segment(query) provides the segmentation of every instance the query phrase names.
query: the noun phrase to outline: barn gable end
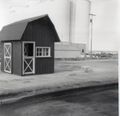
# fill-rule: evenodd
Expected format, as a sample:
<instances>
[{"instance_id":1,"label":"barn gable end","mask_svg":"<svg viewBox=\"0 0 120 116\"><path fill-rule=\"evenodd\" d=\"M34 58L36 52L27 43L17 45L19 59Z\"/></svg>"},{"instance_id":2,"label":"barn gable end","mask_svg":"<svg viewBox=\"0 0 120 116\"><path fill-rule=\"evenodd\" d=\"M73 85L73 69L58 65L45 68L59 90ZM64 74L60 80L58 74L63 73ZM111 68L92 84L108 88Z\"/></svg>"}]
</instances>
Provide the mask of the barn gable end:
<instances>
[{"instance_id":1,"label":"barn gable end","mask_svg":"<svg viewBox=\"0 0 120 116\"><path fill-rule=\"evenodd\" d=\"M30 22L37 22L35 21L40 20L41 23L45 23L49 25L54 34L55 37L53 41L55 42L59 42L60 40L57 33L54 25L50 19L48 15L43 15L41 16L27 19L17 22L13 23L3 27L3 28L0 33L0 41L9 41L14 40L12 41L21 40L25 30L26 30L26 28Z\"/></svg>"}]
</instances>

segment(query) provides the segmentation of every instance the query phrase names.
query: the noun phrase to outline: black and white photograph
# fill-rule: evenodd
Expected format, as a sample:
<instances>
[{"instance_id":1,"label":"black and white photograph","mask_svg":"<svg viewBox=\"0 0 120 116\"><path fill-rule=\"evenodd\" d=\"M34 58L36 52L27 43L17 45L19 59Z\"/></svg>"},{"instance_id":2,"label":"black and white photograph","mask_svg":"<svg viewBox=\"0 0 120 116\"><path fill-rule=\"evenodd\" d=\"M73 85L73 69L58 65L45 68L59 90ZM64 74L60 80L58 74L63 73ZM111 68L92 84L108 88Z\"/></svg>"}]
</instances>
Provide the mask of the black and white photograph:
<instances>
[{"instance_id":1,"label":"black and white photograph","mask_svg":"<svg viewBox=\"0 0 120 116\"><path fill-rule=\"evenodd\" d=\"M119 67L119 63L120 23L120 0L0 0L0 116L119 116Z\"/></svg>"}]
</instances>

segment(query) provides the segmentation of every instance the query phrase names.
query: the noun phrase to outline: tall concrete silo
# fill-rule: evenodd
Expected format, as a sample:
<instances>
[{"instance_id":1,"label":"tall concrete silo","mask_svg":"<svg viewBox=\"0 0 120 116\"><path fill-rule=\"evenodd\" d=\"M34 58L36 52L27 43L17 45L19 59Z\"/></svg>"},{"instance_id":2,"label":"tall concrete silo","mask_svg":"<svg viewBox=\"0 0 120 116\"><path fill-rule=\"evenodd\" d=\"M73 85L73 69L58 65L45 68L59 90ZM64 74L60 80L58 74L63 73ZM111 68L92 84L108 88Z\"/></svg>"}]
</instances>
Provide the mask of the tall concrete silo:
<instances>
[{"instance_id":1,"label":"tall concrete silo","mask_svg":"<svg viewBox=\"0 0 120 116\"><path fill-rule=\"evenodd\" d=\"M70 21L71 19L70 32L70 42L73 43L86 44L86 48L88 51L89 37L89 25L90 15L89 17L90 11L90 1L88 0L70 0L71 8L71 17Z\"/></svg>"},{"instance_id":2,"label":"tall concrete silo","mask_svg":"<svg viewBox=\"0 0 120 116\"><path fill-rule=\"evenodd\" d=\"M69 0L55 0L50 4L51 6L49 10L48 9L48 14L49 14L52 20L55 25L58 32L60 38L62 42L69 42L69 32L70 26L69 28L70 24L70 4Z\"/></svg>"},{"instance_id":3,"label":"tall concrete silo","mask_svg":"<svg viewBox=\"0 0 120 116\"><path fill-rule=\"evenodd\" d=\"M55 46L55 57L58 58L83 58L85 57L85 53L88 52L89 38L89 31L90 11L90 5L91 5L89 0L69 0L69 1L67 5L66 9L64 9L60 12L66 13L66 10L69 11L67 17L65 15L64 20L65 20L69 22L69 26L64 23L63 27L67 26L68 27L64 29L70 28L69 29L69 39L67 43L60 43ZM64 35L62 40L67 40L64 37L65 37ZM67 1L68 1L68 0L64 0Z\"/></svg>"}]
</instances>

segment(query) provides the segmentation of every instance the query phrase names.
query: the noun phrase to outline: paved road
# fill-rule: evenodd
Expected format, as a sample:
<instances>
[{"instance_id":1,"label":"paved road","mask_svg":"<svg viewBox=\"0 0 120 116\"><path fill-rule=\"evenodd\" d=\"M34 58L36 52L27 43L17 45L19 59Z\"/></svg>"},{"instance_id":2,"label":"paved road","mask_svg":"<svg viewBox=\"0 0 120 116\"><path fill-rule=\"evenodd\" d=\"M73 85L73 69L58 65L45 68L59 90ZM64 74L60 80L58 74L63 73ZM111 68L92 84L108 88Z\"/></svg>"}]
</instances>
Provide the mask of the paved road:
<instances>
[{"instance_id":1,"label":"paved road","mask_svg":"<svg viewBox=\"0 0 120 116\"><path fill-rule=\"evenodd\" d=\"M118 89L115 87L107 89L97 89L91 90L93 89L81 91L69 91L69 93L55 94L48 97L42 97L38 96L20 101L16 103L14 103L7 105L1 105L0 108L0 116L118 116Z\"/></svg>"}]
</instances>

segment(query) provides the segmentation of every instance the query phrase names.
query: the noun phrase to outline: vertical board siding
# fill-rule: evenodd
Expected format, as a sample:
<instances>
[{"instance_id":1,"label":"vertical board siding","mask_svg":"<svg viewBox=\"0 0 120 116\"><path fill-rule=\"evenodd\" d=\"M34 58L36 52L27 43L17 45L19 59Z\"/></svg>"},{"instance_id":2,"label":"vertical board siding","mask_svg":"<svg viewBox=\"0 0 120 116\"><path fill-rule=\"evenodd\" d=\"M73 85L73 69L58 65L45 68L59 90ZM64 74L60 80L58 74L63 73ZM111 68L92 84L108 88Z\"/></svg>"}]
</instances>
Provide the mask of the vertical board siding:
<instances>
[{"instance_id":1,"label":"vertical board siding","mask_svg":"<svg viewBox=\"0 0 120 116\"><path fill-rule=\"evenodd\" d=\"M4 71L4 42L1 42L1 71Z\"/></svg>"},{"instance_id":2,"label":"vertical board siding","mask_svg":"<svg viewBox=\"0 0 120 116\"><path fill-rule=\"evenodd\" d=\"M36 58L36 74L50 73L53 73L54 71L54 60L50 58L51 59L46 58L48 59L42 58Z\"/></svg>"},{"instance_id":3,"label":"vertical board siding","mask_svg":"<svg viewBox=\"0 0 120 116\"><path fill-rule=\"evenodd\" d=\"M13 69L12 67L13 73L13 74L20 75L22 75L22 62L21 61L22 53L21 49L22 50L21 46L21 42L19 41L17 42L12 42L12 50L13 48L12 53L13 53L12 57L13 55L12 62L13 62L12 65Z\"/></svg>"}]
</instances>

